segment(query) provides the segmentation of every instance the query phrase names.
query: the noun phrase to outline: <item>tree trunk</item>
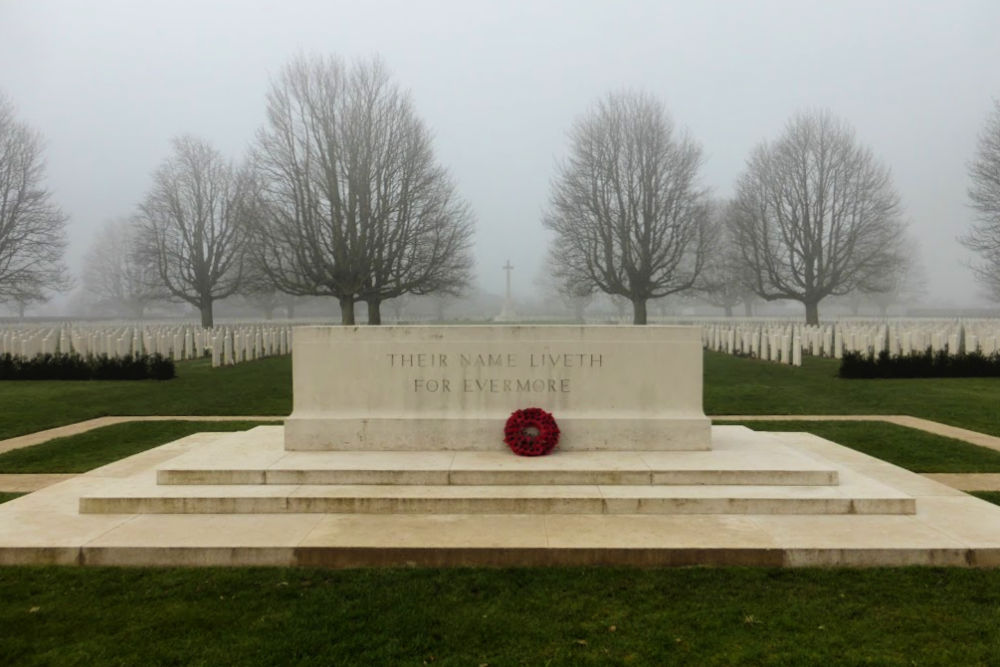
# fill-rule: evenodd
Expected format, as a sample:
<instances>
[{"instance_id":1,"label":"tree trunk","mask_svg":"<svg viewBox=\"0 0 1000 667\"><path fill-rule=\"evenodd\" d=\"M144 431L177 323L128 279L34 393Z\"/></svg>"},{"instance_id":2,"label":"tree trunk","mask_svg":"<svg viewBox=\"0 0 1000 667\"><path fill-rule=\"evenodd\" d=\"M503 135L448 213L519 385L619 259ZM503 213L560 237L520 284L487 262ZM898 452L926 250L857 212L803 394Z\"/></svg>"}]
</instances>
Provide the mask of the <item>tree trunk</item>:
<instances>
[{"instance_id":1,"label":"tree trunk","mask_svg":"<svg viewBox=\"0 0 1000 667\"><path fill-rule=\"evenodd\" d=\"M818 302L805 302L806 314L806 325L819 325Z\"/></svg>"},{"instance_id":2,"label":"tree trunk","mask_svg":"<svg viewBox=\"0 0 1000 667\"><path fill-rule=\"evenodd\" d=\"M130 309L132 319L142 320L144 316L145 306L142 302L133 302L133 303Z\"/></svg>"},{"instance_id":3,"label":"tree trunk","mask_svg":"<svg viewBox=\"0 0 1000 667\"><path fill-rule=\"evenodd\" d=\"M730 318L734 317L733 316L733 309L732 305L726 305L724 308L725 313L725 317Z\"/></svg>"},{"instance_id":4,"label":"tree trunk","mask_svg":"<svg viewBox=\"0 0 1000 667\"><path fill-rule=\"evenodd\" d=\"M295 315L295 306L294 302L288 302L286 305L286 315L289 320L293 319Z\"/></svg>"},{"instance_id":5,"label":"tree trunk","mask_svg":"<svg viewBox=\"0 0 1000 667\"><path fill-rule=\"evenodd\" d=\"M744 301L744 313L745 317L752 317L753 313L753 307L751 302L748 298L748 300Z\"/></svg>"},{"instance_id":6,"label":"tree trunk","mask_svg":"<svg viewBox=\"0 0 1000 667\"><path fill-rule=\"evenodd\" d=\"M213 307L213 301L211 297L203 297L199 308L201 316L201 327L210 329L214 328Z\"/></svg>"},{"instance_id":7,"label":"tree trunk","mask_svg":"<svg viewBox=\"0 0 1000 667\"><path fill-rule=\"evenodd\" d=\"M643 325L647 324L647 310L646 308L647 304L646 299L638 298L632 300L634 312L633 324L639 325Z\"/></svg>"},{"instance_id":8,"label":"tree trunk","mask_svg":"<svg viewBox=\"0 0 1000 667\"><path fill-rule=\"evenodd\" d=\"M368 311L368 325L381 325L381 315L380 308L381 300L372 300L367 301Z\"/></svg>"},{"instance_id":9,"label":"tree trunk","mask_svg":"<svg viewBox=\"0 0 1000 667\"><path fill-rule=\"evenodd\" d=\"M342 320L342 325L355 325L354 305L354 301L353 297L343 297L338 299L340 307Z\"/></svg>"},{"instance_id":10,"label":"tree trunk","mask_svg":"<svg viewBox=\"0 0 1000 667\"><path fill-rule=\"evenodd\" d=\"M22 301L18 301L18 319L23 320L25 316L26 303Z\"/></svg>"}]
</instances>

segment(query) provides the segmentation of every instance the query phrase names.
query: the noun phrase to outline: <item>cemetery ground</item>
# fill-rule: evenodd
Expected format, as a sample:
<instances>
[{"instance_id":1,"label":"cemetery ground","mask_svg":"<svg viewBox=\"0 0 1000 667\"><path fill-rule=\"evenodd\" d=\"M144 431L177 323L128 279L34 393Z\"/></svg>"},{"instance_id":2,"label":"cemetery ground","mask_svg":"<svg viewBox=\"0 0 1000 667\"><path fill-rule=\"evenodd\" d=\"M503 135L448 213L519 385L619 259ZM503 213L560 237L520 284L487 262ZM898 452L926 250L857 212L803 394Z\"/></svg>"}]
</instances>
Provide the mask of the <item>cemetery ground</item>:
<instances>
[{"instance_id":1,"label":"cemetery ground","mask_svg":"<svg viewBox=\"0 0 1000 667\"><path fill-rule=\"evenodd\" d=\"M746 663L997 663L1000 653L1000 571L929 568L832 569L698 568L645 570L616 568L324 570L0 567L0 664L353 662L471 664L637 662ZM1000 436L1000 379L895 380L839 380L834 360L807 358L800 368L705 353L705 410L707 414L907 414ZM103 415L282 415L291 410L291 365L285 356L214 370L201 361L179 363L177 380L165 382L0 382L0 438ZM1000 472L1000 452L884 422L746 422L756 429L809 431L917 472ZM204 423L166 421L120 424L0 455L0 471L77 472L207 428ZM210 428L247 429L246 422L215 422ZM978 494L997 503L1000 492Z\"/></svg>"},{"instance_id":2,"label":"cemetery ground","mask_svg":"<svg viewBox=\"0 0 1000 667\"><path fill-rule=\"evenodd\" d=\"M995 664L1000 657L1000 586L995 572L985 570L899 569L841 570L702 569L570 569L488 570L484 569L406 570L215 569L169 570L60 568L9 568L0 571L0 660L5 664L414 664L473 665L538 664Z\"/></svg>"},{"instance_id":3,"label":"cemetery ground","mask_svg":"<svg viewBox=\"0 0 1000 667\"><path fill-rule=\"evenodd\" d=\"M705 352L704 408L707 415L867 415L912 415L1000 437L1000 382L991 378L961 378L881 380L843 380L835 377L839 361L806 356L801 368ZM185 361L177 364L177 378L167 381L0 381L0 440L106 415L288 415L291 409L291 362L288 356L261 359L253 362L213 369L208 360Z\"/></svg>"}]
</instances>

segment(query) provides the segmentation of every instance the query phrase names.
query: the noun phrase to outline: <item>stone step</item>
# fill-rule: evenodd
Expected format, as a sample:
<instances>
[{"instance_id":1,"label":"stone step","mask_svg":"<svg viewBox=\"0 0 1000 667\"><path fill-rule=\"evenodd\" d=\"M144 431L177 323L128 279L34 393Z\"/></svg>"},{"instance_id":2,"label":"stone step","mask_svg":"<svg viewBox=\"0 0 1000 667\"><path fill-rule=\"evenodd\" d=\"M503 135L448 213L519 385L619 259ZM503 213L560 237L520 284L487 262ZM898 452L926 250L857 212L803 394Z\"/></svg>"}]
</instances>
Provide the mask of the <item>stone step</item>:
<instances>
[{"instance_id":1,"label":"stone step","mask_svg":"<svg viewBox=\"0 0 1000 667\"><path fill-rule=\"evenodd\" d=\"M681 470L659 469L628 469L606 470L571 469L534 469L512 470L480 468L456 468L435 470L386 469L360 467L351 469L251 469L182 469L168 468L157 471L157 482L162 485L464 485L746 485L806 486L819 485L835 485L839 482L836 470L828 469L799 470L766 468L746 470L710 468Z\"/></svg>"},{"instance_id":2,"label":"stone step","mask_svg":"<svg viewBox=\"0 0 1000 667\"><path fill-rule=\"evenodd\" d=\"M79 512L86 514L263 514L286 513L417 514L421 513L480 514L510 513L519 514L914 514L914 499L882 485L854 484L843 486L668 486L574 485L520 486L401 486L353 485L316 487L268 485L238 487L228 486L156 486L153 493L96 494L80 497Z\"/></svg>"},{"instance_id":3,"label":"stone step","mask_svg":"<svg viewBox=\"0 0 1000 667\"><path fill-rule=\"evenodd\" d=\"M646 451L616 452L587 452L557 451L545 457L520 457L503 448L495 451L343 452L287 452L275 435L263 427L257 431L261 446L250 448L236 438L209 448L199 448L170 461L158 470L157 482L170 485L299 484L325 485L354 484L399 485L651 485L835 485L840 481L835 467L782 446L760 447L725 447L705 452L660 452Z\"/></svg>"}]
</instances>

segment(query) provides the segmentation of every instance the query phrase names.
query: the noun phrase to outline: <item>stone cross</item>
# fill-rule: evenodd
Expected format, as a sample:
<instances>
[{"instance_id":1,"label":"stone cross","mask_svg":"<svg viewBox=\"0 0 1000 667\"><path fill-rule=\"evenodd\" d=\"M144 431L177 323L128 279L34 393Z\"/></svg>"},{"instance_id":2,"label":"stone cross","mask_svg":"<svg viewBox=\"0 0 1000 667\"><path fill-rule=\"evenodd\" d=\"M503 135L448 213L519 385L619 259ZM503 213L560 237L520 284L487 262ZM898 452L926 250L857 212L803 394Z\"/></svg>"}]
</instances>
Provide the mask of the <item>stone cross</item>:
<instances>
[{"instance_id":1,"label":"stone cross","mask_svg":"<svg viewBox=\"0 0 1000 667\"><path fill-rule=\"evenodd\" d=\"M506 271L506 301L509 303L511 299L511 272L514 267L510 263L509 259L508 259L502 269Z\"/></svg>"}]
</instances>

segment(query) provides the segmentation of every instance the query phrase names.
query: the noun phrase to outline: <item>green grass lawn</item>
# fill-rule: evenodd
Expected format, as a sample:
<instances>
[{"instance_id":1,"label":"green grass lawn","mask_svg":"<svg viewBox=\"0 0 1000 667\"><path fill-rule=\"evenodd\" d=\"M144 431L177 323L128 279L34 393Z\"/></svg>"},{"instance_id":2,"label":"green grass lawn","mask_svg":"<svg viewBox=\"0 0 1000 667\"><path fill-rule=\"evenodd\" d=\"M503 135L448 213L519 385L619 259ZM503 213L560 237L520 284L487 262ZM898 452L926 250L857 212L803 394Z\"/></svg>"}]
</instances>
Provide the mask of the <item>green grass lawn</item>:
<instances>
[{"instance_id":1,"label":"green grass lawn","mask_svg":"<svg viewBox=\"0 0 1000 667\"><path fill-rule=\"evenodd\" d=\"M38 445L13 450L0 454L0 473L20 474L33 473L78 473L87 471L194 433L210 431L229 431L246 430L265 422L241 421L211 422L168 421L123 423L96 429L72 436L54 439Z\"/></svg>"},{"instance_id":2,"label":"green grass lawn","mask_svg":"<svg viewBox=\"0 0 1000 667\"><path fill-rule=\"evenodd\" d=\"M918 473L989 473L1000 472L1000 452L958 440L884 422L794 421L747 421L742 424L757 431L778 431L809 432Z\"/></svg>"},{"instance_id":3,"label":"green grass lawn","mask_svg":"<svg viewBox=\"0 0 1000 667\"><path fill-rule=\"evenodd\" d=\"M800 414L900 414L911 415L1000 436L1000 378L964 378L877 380L846 380L835 377L840 363L836 360L805 357L800 368L768 362L739 358L720 353L705 352L704 409L708 415L755 414L795 415Z\"/></svg>"},{"instance_id":4,"label":"green grass lawn","mask_svg":"<svg viewBox=\"0 0 1000 667\"><path fill-rule=\"evenodd\" d=\"M10 492L6 492L0 491L0 504L12 500L25 494L24 493Z\"/></svg>"},{"instance_id":5,"label":"green grass lawn","mask_svg":"<svg viewBox=\"0 0 1000 667\"><path fill-rule=\"evenodd\" d=\"M915 664L999 664L1000 654L1000 570L920 569L674 569L378 570L17 568L0 568L0 664L475 664ZM910 414L1000 435L1000 379L883 380L839 380L834 361L808 358L802 369L705 353L705 407L708 414ZM177 379L169 382L0 382L0 438L107 414L287 414L291 408L291 361L285 356L215 370L205 361L179 363ZM829 422L755 422L751 428L810 431L914 470L942 472L1000 471L999 453L890 424ZM0 455L0 472L82 471L196 431L249 428L247 423L156 422L119 425ZM976 493L998 503L1000 493ZM0 503L20 494L0 493Z\"/></svg>"},{"instance_id":6,"label":"green grass lawn","mask_svg":"<svg viewBox=\"0 0 1000 667\"><path fill-rule=\"evenodd\" d=\"M228 367L212 368L209 359L177 363L177 378L167 381L0 381L0 439L106 415L288 415L291 410L291 362L289 356L267 358Z\"/></svg>"},{"instance_id":7,"label":"green grass lawn","mask_svg":"<svg viewBox=\"0 0 1000 667\"><path fill-rule=\"evenodd\" d=\"M963 378L890 380L843 380L836 377L837 361L806 357L801 368L705 352L704 406L707 414L909 414L1000 436L1000 378ZM104 415L213 415L287 415L291 409L291 362L287 355L213 370L207 360L179 363L177 378L171 381L107 382L0 382L0 439Z\"/></svg>"},{"instance_id":8,"label":"green grass lawn","mask_svg":"<svg viewBox=\"0 0 1000 667\"><path fill-rule=\"evenodd\" d=\"M438 664L446 665L583 664L998 664L1000 658L1000 570L890 569L853 570L689 569L380 570L336 571L272 569L211 569L175 570L43 568L0 568L0 659L1 664Z\"/></svg>"},{"instance_id":9,"label":"green grass lawn","mask_svg":"<svg viewBox=\"0 0 1000 667\"><path fill-rule=\"evenodd\" d=\"M969 494L995 504L1000 505L1000 491L971 491Z\"/></svg>"}]
</instances>

